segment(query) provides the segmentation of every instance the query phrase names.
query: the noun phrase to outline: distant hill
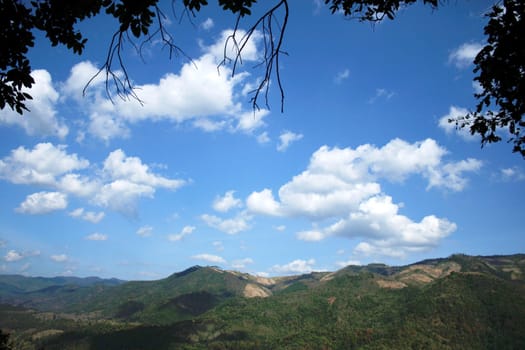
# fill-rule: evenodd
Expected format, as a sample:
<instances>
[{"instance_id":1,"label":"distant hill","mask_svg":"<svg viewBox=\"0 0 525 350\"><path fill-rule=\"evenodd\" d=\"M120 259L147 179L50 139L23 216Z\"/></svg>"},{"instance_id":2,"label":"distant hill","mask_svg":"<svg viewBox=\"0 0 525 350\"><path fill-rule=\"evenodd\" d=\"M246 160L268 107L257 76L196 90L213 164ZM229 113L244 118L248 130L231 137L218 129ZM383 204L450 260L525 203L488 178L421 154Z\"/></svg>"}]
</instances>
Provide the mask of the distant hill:
<instances>
[{"instance_id":1,"label":"distant hill","mask_svg":"<svg viewBox=\"0 0 525 350\"><path fill-rule=\"evenodd\" d=\"M42 346L46 349L97 349L101 348L142 349L239 349L244 348L323 349L375 349L379 348L400 349L414 348L427 349L525 349L525 255L491 256L470 256L458 254L447 258L431 259L404 266L393 267L381 264L349 266L334 272L316 272L304 275L264 278L234 271L227 271L214 267L195 266L157 281L131 281L65 278L47 279L0 275L0 328L13 331L14 339L30 349Z\"/></svg>"}]
</instances>

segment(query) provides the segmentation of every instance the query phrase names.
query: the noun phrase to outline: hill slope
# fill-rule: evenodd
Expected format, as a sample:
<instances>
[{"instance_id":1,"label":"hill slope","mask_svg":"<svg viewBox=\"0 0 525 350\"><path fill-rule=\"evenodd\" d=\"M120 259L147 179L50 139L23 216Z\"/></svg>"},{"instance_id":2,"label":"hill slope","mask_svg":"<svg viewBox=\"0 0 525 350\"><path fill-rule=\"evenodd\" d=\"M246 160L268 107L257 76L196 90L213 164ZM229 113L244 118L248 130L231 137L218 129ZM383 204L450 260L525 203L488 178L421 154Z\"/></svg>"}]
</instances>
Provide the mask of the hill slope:
<instances>
[{"instance_id":1,"label":"hill slope","mask_svg":"<svg viewBox=\"0 0 525 350\"><path fill-rule=\"evenodd\" d=\"M44 310L53 298L63 298L66 292L78 297L69 297L71 304L57 302L54 314L6 306L0 308L0 327L15 330L15 338L30 347L37 345L49 349L87 349L110 348L143 349L158 348L197 349L280 348L288 349L323 348L397 349L416 348L433 349L484 348L525 349L525 254L508 256L473 257L458 254L444 259L432 259L401 267L373 264L365 266L349 266L335 272L322 272L268 279L216 268L196 266L158 281L128 282L112 286L104 285L85 286L65 292L60 286L53 292L47 287L36 292L48 295L48 300L39 306ZM35 290L26 294L29 299ZM87 297L80 301L78 294Z\"/></svg>"}]
</instances>

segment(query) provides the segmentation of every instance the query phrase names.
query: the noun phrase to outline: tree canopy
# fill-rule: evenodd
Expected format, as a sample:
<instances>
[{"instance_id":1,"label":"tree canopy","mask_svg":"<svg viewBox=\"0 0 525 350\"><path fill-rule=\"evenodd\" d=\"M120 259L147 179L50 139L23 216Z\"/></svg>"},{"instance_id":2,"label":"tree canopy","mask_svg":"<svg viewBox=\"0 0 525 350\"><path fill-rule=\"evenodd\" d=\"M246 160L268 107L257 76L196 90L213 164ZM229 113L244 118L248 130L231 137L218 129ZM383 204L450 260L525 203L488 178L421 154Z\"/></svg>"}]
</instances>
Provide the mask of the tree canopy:
<instances>
[{"instance_id":1,"label":"tree canopy","mask_svg":"<svg viewBox=\"0 0 525 350\"><path fill-rule=\"evenodd\" d=\"M117 23L109 44L105 61L98 74L105 74L107 93L112 89L121 97L138 97L128 76L122 56L122 45L125 40L139 40L142 44L159 38L164 45L169 48L170 56L175 53L185 54L162 23L167 17L160 7L160 0L87 0L79 2L64 0L0 0L0 96L0 110L8 107L22 114L28 110L25 102L33 97L26 91L34 84L28 52L35 43L35 31L42 31L53 46L64 45L75 53L81 55L88 40L78 28L78 23L95 16L104 14L114 18ZM471 112L456 120L449 120L461 128L468 128L471 134L480 134L482 145L500 141L504 138L513 143L513 151L525 156L525 93L524 89L525 71L525 3L520 0L499 0L486 15L488 22L484 29L487 40L486 44L474 60L475 80L480 84L481 92L475 94L477 104ZM265 68L262 79L253 92L251 101L254 108L258 108L261 98L268 106L268 92L272 78L281 95L281 111L284 104L284 91L280 77L279 60L284 51L283 46L290 8L288 0L274 0L261 14L252 19L243 35L238 35L242 19L252 16L252 9L257 0L217 0L222 9L237 16L233 33L224 45L231 41L236 49L234 57L225 56L222 64L233 63L232 75L241 59L244 47L257 30L265 37L262 64ZM393 20L400 9L419 2L416 0L323 0L330 11L365 22L378 22L386 19ZM208 5L208 0L182 0L182 8L185 15L194 16L204 7ZM421 0L423 4L436 9L443 4L438 0ZM136 45L139 52L143 45ZM172 0L172 8L177 4ZM120 70L123 76L116 73Z\"/></svg>"}]
</instances>

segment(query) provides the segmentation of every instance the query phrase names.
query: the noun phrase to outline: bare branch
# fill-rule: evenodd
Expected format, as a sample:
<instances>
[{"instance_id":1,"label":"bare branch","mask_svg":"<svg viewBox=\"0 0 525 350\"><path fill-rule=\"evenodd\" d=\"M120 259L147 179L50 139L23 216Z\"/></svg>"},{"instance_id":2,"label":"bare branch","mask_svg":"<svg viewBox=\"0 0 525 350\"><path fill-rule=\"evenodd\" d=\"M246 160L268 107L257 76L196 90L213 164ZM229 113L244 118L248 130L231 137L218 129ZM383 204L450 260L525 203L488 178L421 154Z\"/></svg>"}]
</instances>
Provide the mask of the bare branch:
<instances>
[{"instance_id":1,"label":"bare branch","mask_svg":"<svg viewBox=\"0 0 525 350\"><path fill-rule=\"evenodd\" d=\"M248 43L259 28L263 35L263 56L260 63L256 66L265 65L265 71L262 79L257 88L252 91L253 95L251 99L252 106L255 111L260 109L258 103L259 97L263 92L266 107L269 108L268 96L271 79L274 72L281 96L281 113L284 109L284 90L282 84L280 73L280 63L279 59L281 54L286 54L282 49L283 41L286 28L288 21L289 9L287 0L280 0L277 4L261 16L246 32L238 41L236 35L239 29L239 25L242 15L239 14L232 34L227 39L225 43L223 60L219 63L219 67L233 61L232 76L236 75L238 65L242 63L242 53ZM227 56L227 47L230 42L234 44L235 56L233 59ZM276 14L280 9L284 9L284 13L282 25L279 24ZM277 29L278 37L275 36L274 29Z\"/></svg>"}]
</instances>

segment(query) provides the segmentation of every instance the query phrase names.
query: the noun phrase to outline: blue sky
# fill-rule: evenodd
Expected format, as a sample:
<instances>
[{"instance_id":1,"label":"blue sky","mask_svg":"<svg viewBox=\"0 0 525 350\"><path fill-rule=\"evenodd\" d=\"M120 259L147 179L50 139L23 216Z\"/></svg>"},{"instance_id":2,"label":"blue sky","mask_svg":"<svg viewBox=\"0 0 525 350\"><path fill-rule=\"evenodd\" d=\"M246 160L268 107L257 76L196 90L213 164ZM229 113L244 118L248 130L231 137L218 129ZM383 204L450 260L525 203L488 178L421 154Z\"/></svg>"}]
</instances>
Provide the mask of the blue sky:
<instances>
[{"instance_id":1,"label":"blue sky","mask_svg":"<svg viewBox=\"0 0 525 350\"><path fill-rule=\"evenodd\" d=\"M475 107L472 59L483 44L484 13L490 8L491 1L450 2L436 11L417 5L401 11L396 19L373 26L330 14L321 1L292 1L281 67L285 96L284 113L280 113L280 98L274 83L270 92L270 108L252 112L249 92L262 74L254 67L262 55L261 36L257 34L243 54L243 64L232 79L230 65L217 70L225 38L235 19L211 5L190 21L183 16L166 23L181 48L193 59L193 64L181 56L169 60L168 53L155 41L145 47L142 60L130 44L125 48L125 63L144 105L133 100L107 99L102 79L96 79L82 97L82 89L103 62L115 23L101 17L81 26L89 40L84 55L75 56L62 47L52 48L41 36L30 53L36 82L31 92L30 112L21 117L8 110L0 111L0 272L45 276L65 275L115 277L126 279L158 279L196 264L211 265L267 276L335 270L347 265L383 262L398 266L431 257L444 257L457 252L478 255L522 253L525 243L521 213L525 174L523 160L505 142L480 148L479 138L460 132L444 121ZM252 16L240 24L243 29L254 20Z\"/></svg>"}]
</instances>

